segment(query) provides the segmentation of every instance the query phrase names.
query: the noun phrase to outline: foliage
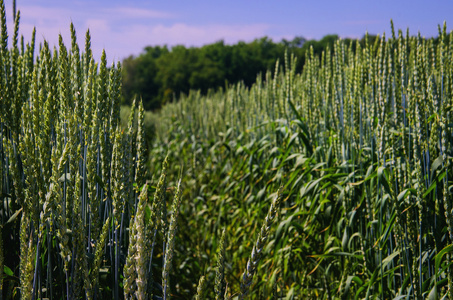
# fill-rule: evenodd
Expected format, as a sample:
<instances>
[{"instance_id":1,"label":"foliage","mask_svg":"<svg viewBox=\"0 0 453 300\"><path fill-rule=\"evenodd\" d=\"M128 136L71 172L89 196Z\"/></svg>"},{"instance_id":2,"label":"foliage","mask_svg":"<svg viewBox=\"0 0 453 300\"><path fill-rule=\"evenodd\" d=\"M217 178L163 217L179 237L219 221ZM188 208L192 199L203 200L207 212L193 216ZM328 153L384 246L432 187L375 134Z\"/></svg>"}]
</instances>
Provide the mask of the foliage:
<instances>
[{"instance_id":1,"label":"foliage","mask_svg":"<svg viewBox=\"0 0 453 300\"><path fill-rule=\"evenodd\" d=\"M297 72L296 61L289 58L250 87L240 83L204 96L199 92L192 92L173 103L165 105L155 116L157 139L150 156L152 167L159 168L159 158L168 153L178 158L184 167L183 188L193 201L183 205L182 221L188 225L182 228L179 251L175 252L175 265L180 265L178 294L183 298L196 293L191 277L205 277L204 286L207 291L213 291L212 261L224 227L228 237L222 258L226 263L224 279L228 286L228 295L233 296L241 290L241 275L244 270L255 270L247 265L254 237L259 236L259 230L271 199L281 183L285 188L285 198L279 224L265 246L248 294L251 299L282 297L289 299L321 298L362 299L424 299L453 298L453 287L451 255L453 237L452 196L452 159L453 39L443 26L434 40L393 31L390 39L385 36L352 43L337 40L333 48L317 57L310 49L301 74ZM180 168L171 168L169 174L179 174Z\"/></svg>"},{"instance_id":2,"label":"foliage","mask_svg":"<svg viewBox=\"0 0 453 300\"><path fill-rule=\"evenodd\" d=\"M139 97L143 99L145 109L156 110L164 104L178 98L181 93L187 94L191 90L200 90L203 95L211 89L223 88L227 85L242 82L248 87L256 81L257 74L264 73L273 67L276 59L283 59L286 50L301 58L297 67L300 71L305 59L305 54L312 46L316 55L320 55L322 51L328 47L333 47L334 42L338 39L338 35L329 35L318 41L313 40L307 41L301 37L296 37L291 41L283 40L277 43L266 37L261 38L248 43L242 42L232 45L228 45L221 41L197 48L193 47L187 48L181 45L175 46L170 49L166 46L146 47L143 53L136 57L130 56L123 61L123 95L125 104L130 104L134 98Z\"/></svg>"}]
</instances>

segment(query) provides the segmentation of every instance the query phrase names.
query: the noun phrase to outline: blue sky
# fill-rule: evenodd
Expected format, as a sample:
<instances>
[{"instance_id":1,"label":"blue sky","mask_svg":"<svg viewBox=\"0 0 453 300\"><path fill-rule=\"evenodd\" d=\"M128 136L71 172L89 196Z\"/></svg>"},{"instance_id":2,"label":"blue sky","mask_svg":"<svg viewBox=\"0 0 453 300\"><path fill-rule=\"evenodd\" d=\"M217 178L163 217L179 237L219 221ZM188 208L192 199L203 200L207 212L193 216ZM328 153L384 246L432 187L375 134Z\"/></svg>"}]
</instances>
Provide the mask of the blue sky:
<instances>
[{"instance_id":1,"label":"blue sky","mask_svg":"<svg viewBox=\"0 0 453 300\"><path fill-rule=\"evenodd\" d=\"M412 34L419 32L424 36L429 37L437 35L437 25L446 21L448 30L453 27L453 0L412 1L384 0L372 1L360 0L325 0L313 1L280 0L276 1L234 0L223 1L207 0L194 1L186 0L167 0L163 1L143 0L121 1L115 0L17 0L17 7L21 12L20 29L27 42L30 38L33 27L37 28L38 41L45 39L52 45L57 44L59 32L63 36L65 43L69 45L69 23L73 22L77 30L79 43L83 43L86 30L90 28L92 36L92 49L97 60L105 47L109 62L120 60L130 55L139 55L145 46L182 44L188 46L198 46L222 40L229 44L239 41L251 41L256 38L267 36L278 42L283 38L290 39L296 36L302 36L308 39L319 39L328 34L337 34L342 37L359 38L367 31L372 34L390 33L390 19L393 19L396 28L405 30L408 26ZM5 0L10 34L12 36L12 0Z\"/></svg>"}]
</instances>

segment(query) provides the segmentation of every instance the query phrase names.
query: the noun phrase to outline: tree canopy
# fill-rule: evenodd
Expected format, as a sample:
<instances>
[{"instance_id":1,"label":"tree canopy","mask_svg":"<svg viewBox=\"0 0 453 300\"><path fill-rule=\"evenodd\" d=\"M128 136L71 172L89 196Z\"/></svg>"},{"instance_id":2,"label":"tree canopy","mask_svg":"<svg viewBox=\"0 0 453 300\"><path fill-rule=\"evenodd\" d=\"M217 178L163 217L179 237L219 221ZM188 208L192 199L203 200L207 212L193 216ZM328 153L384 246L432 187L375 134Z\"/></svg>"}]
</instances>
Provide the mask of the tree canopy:
<instances>
[{"instance_id":1,"label":"tree canopy","mask_svg":"<svg viewBox=\"0 0 453 300\"><path fill-rule=\"evenodd\" d=\"M124 104L130 104L135 97L142 99L146 110L152 110L158 109L165 103L170 101L181 93L187 93L192 89L205 93L210 89L223 87L228 83L234 83L242 81L247 87L254 83L259 73L263 74L268 70L274 68L277 59L283 60L286 51L298 57L297 69L301 69L305 60L305 53L313 46L314 55L318 55L329 46L333 50L333 43L338 39L338 35L328 35L318 41L305 39L299 36L290 41L284 39L278 43L267 37L260 38L248 43L242 41L232 45L225 44L223 40L200 47L187 47L179 45L173 47L163 46L147 46L142 53L136 57L130 56L123 61L123 100Z\"/></svg>"}]
</instances>

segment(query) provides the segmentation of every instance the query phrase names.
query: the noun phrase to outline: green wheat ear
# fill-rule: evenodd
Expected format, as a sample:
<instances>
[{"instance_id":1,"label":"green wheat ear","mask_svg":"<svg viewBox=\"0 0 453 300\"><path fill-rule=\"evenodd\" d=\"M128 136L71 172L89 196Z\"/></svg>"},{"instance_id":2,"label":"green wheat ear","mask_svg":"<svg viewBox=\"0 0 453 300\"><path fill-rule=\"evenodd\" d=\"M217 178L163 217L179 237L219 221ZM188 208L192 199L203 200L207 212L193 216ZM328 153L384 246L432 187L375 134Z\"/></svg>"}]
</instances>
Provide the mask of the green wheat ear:
<instances>
[{"instance_id":1,"label":"green wheat ear","mask_svg":"<svg viewBox=\"0 0 453 300\"><path fill-rule=\"evenodd\" d=\"M172 209L172 214L170 222L169 229L167 235L167 247L165 253L162 275L163 300L168 299L170 292L169 278L174 250L176 232L177 228L177 221L179 213L179 209L181 202L181 179L179 179L173 202Z\"/></svg>"},{"instance_id":2,"label":"green wheat ear","mask_svg":"<svg viewBox=\"0 0 453 300\"><path fill-rule=\"evenodd\" d=\"M112 220L109 216L105 221L103 227L102 227L99 239L97 242L96 250L94 258L94 261L91 270L90 276L91 286L94 288L96 288L99 282L99 273L104 253L104 248L108 237L109 229L113 228L112 224Z\"/></svg>"},{"instance_id":3,"label":"green wheat ear","mask_svg":"<svg viewBox=\"0 0 453 300\"><path fill-rule=\"evenodd\" d=\"M139 197L139 201L137 207L137 213L134 222L134 234L136 234L136 247L135 258L136 282L137 288L135 294L138 299L146 299L148 298L146 294L147 290L148 278L148 274L147 270L149 253L146 250L146 238L145 217L145 210L148 205L148 184L145 184Z\"/></svg>"},{"instance_id":4,"label":"green wheat ear","mask_svg":"<svg viewBox=\"0 0 453 300\"><path fill-rule=\"evenodd\" d=\"M225 240L225 230L222 230L222 235L220 240L218 257L217 262L216 274L215 283L215 288L216 300L224 298L226 285L225 278L225 244L224 246Z\"/></svg>"},{"instance_id":5,"label":"green wheat ear","mask_svg":"<svg viewBox=\"0 0 453 300\"><path fill-rule=\"evenodd\" d=\"M248 294L250 286L252 283L253 277L256 272L259 262L261 258L263 249L265 245L269 234L270 228L276 217L281 202L283 197L283 187L280 187L275 198L271 204L270 208L259 233L250 257L247 263L247 266L241 278L241 283L240 287L241 291L239 295L239 299L244 299Z\"/></svg>"},{"instance_id":6,"label":"green wheat ear","mask_svg":"<svg viewBox=\"0 0 453 300\"><path fill-rule=\"evenodd\" d=\"M203 296L204 292L205 282L205 276L201 276L198 283L197 289L197 293L195 297L196 300L201 300L206 299Z\"/></svg>"},{"instance_id":7,"label":"green wheat ear","mask_svg":"<svg viewBox=\"0 0 453 300\"><path fill-rule=\"evenodd\" d=\"M141 102L140 100L138 108L138 115L137 138L136 143L137 147L136 162L135 183L137 184L137 188L143 186L146 176L146 148L145 150L146 145L144 127L144 123L145 113L142 100Z\"/></svg>"},{"instance_id":8,"label":"green wheat ear","mask_svg":"<svg viewBox=\"0 0 453 300\"><path fill-rule=\"evenodd\" d=\"M123 271L124 277L123 283L124 287L124 294L125 300L129 298L135 293L136 289L136 283L135 281L137 277L136 270L137 241L137 216L132 215L131 217L129 231L129 245L126 260Z\"/></svg>"}]
</instances>

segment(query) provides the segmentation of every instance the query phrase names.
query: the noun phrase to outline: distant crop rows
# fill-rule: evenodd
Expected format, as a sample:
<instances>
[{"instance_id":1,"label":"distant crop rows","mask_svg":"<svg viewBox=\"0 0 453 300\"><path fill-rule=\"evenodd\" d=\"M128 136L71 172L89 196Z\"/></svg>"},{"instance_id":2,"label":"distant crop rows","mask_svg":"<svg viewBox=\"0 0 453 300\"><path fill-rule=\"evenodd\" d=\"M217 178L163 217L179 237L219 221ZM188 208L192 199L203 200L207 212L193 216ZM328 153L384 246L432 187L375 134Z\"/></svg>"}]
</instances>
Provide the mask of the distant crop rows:
<instances>
[{"instance_id":1,"label":"distant crop rows","mask_svg":"<svg viewBox=\"0 0 453 300\"><path fill-rule=\"evenodd\" d=\"M439 37L428 39L393 30L390 36L382 35L373 44L347 43L340 41L321 55L308 54L301 74L295 72L295 58L289 58L261 77L249 89L240 83L202 97L196 91L164 107L154 118L158 138L151 156L168 151L181 154L186 174L191 174L191 184L186 187L197 201L189 210L195 215L202 209L209 218L210 232L219 234L221 228L226 227L231 240L226 252L239 268L244 267L246 254L242 247L247 240L241 228L255 228L255 215L259 214L267 199L265 195L275 192L280 184L284 185L287 196L282 219L262 261L254 291L255 298L265 299L277 291L287 298L321 297L325 299L342 298L417 299L446 297L453 300L452 246L453 236L453 167L452 163L453 147L453 38L445 27L439 27ZM232 275L228 279L231 287L239 279ZM239 271L232 267L233 275Z\"/></svg>"}]
</instances>

